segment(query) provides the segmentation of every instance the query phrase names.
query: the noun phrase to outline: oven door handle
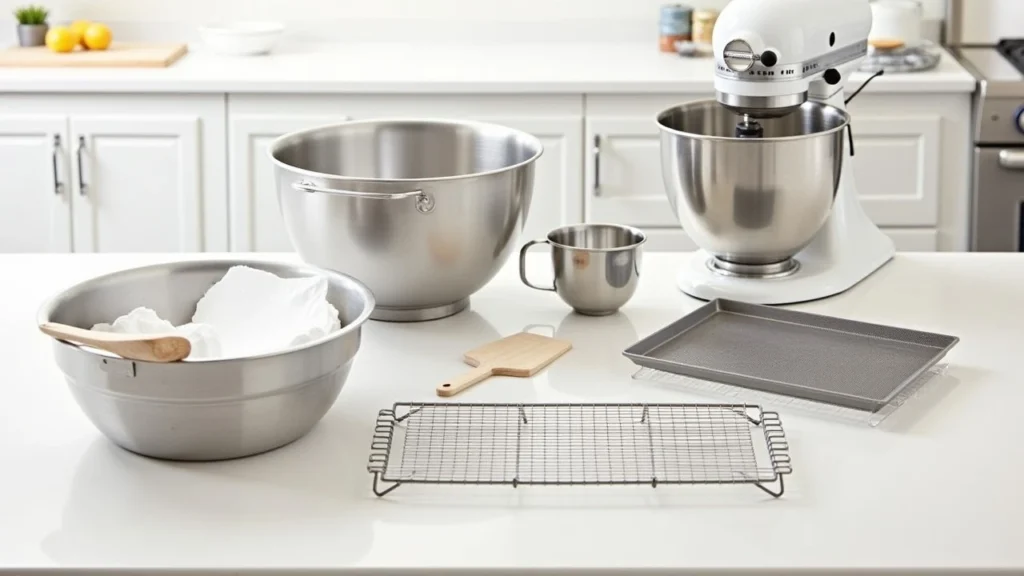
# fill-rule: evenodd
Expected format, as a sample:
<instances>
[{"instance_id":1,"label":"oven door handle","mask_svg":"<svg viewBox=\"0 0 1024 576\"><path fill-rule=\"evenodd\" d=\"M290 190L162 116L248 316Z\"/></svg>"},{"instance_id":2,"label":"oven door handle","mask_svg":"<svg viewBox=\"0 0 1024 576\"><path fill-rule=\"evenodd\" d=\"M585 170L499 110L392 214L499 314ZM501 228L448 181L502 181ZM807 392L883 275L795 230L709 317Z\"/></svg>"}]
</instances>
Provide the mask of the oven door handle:
<instances>
[{"instance_id":1,"label":"oven door handle","mask_svg":"<svg viewBox=\"0 0 1024 576\"><path fill-rule=\"evenodd\" d=\"M1011 170L1024 170L1024 150L1013 150L1005 149L1000 151L999 156L999 163L1001 167Z\"/></svg>"}]
</instances>

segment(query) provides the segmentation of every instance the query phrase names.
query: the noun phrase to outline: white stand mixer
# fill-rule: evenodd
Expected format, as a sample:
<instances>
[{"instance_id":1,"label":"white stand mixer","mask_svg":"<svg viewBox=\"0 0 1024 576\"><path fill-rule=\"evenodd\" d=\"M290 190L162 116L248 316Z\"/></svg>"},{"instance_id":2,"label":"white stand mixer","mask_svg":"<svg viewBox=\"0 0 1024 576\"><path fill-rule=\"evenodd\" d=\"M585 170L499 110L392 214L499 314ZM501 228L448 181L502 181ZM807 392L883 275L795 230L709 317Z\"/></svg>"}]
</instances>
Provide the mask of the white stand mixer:
<instances>
[{"instance_id":1,"label":"white stand mixer","mask_svg":"<svg viewBox=\"0 0 1024 576\"><path fill-rule=\"evenodd\" d=\"M713 46L716 63L715 87L718 101L736 111L786 109L812 98L845 111L844 90L847 80L865 56L872 18L868 0L732 0L720 14L714 31ZM689 295L706 300L722 298L760 304L786 304L824 298L847 290L888 262L896 252L893 243L866 215L858 199L852 167L853 150L847 145L834 204L826 222L808 246L794 256L800 266L796 272L780 278L740 277L719 273L707 266L711 256L704 250L697 251L678 276L678 287Z\"/></svg>"}]
</instances>

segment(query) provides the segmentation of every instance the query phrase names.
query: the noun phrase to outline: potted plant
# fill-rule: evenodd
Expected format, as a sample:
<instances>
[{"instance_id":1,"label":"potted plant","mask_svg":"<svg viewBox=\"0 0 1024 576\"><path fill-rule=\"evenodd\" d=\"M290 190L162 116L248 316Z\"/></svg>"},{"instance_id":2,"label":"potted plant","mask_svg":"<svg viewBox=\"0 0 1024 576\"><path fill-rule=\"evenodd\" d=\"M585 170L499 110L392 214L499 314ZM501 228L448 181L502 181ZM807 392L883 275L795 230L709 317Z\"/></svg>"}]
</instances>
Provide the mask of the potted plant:
<instances>
[{"instance_id":1,"label":"potted plant","mask_svg":"<svg viewBox=\"0 0 1024 576\"><path fill-rule=\"evenodd\" d=\"M45 39L48 29L47 19L49 14L48 10L42 6L34 5L29 5L15 9L14 14L18 22L18 35L20 45L24 47L33 46L41 46L45 44Z\"/></svg>"}]
</instances>

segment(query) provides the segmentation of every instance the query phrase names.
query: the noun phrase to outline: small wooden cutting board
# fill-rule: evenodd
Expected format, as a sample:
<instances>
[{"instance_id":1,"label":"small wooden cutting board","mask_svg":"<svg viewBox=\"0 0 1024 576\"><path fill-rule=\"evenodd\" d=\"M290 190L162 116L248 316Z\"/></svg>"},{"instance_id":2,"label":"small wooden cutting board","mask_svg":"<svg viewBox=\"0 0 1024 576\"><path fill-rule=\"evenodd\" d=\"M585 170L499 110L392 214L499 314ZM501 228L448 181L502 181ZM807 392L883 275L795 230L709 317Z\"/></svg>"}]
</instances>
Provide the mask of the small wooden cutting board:
<instances>
[{"instance_id":1,"label":"small wooden cutting board","mask_svg":"<svg viewBox=\"0 0 1024 576\"><path fill-rule=\"evenodd\" d=\"M475 368L438 386L436 390L439 396L452 396L494 375L518 377L530 377L571 349L571 342L526 332L521 332L495 341L465 353L464 361Z\"/></svg>"},{"instance_id":2,"label":"small wooden cutting board","mask_svg":"<svg viewBox=\"0 0 1024 576\"><path fill-rule=\"evenodd\" d=\"M115 42L108 49L99 51L84 50L80 48L68 53L57 53L44 46L40 47L13 47L0 51L0 67L131 67L160 68L169 66L183 56L187 51L187 45L180 43L166 44Z\"/></svg>"}]
</instances>

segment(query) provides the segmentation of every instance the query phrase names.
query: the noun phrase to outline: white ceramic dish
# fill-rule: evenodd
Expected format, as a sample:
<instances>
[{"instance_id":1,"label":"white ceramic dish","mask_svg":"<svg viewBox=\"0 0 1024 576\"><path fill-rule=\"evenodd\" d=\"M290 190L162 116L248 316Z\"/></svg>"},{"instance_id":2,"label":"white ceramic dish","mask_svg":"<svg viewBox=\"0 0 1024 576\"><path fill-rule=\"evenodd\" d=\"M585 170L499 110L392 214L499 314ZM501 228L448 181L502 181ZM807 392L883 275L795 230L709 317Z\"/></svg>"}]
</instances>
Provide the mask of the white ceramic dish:
<instances>
[{"instance_id":1,"label":"white ceramic dish","mask_svg":"<svg viewBox=\"0 0 1024 576\"><path fill-rule=\"evenodd\" d=\"M213 52L224 55L241 56L247 56L265 54L271 51L284 31L284 24L271 22L242 21L236 22L216 23L200 27L201 36L205 46Z\"/></svg>"}]
</instances>

